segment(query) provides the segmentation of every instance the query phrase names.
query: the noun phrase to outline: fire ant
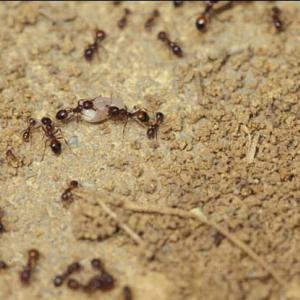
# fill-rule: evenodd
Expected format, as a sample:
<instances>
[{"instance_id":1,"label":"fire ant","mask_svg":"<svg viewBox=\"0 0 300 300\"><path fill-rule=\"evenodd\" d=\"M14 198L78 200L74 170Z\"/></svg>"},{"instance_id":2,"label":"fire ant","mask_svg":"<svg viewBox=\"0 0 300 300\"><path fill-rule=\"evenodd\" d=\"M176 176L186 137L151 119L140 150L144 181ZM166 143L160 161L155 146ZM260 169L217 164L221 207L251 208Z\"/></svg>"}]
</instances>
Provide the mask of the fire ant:
<instances>
[{"instance_id":1,"label":"fire ant","mask_svg":"<svg viewBox=\"0 0 300 300\"><path fill-rule=\"evenodd\" d=\"M172 51L177 57L183 57L183 53L181 47L177 44L176 43L171 41L169 38L168 34L164 31L160 31L158 34L157 38L166 44Z\"/></svg>"},{"instance_id":2,"label":"fire ant","mask_svg":"<svg viewBox=\"0 0 300 300\"><path fill-rule=\"evenodd\" d=\"M106 37L107 36L105 31L97 29L95 32L95 38L93 43L88 45L84 51L84 56L87 61L91 61L93 59L94 53L98 52L98 49L101 43Z\"/></svg>"},{"instance_id":3,"label":"fire ant","mask_svg":"<svg viewBox=\"0 0 300 300\"><path fill-rule=\"evenodd\" d=\"M58 111L55 118L61 121L66 121L64 122L71 120L76 114L77 123L79 120L79 115L82 113L83 109L89 109L96 110L93 103L94 99L90 100L80 99L82 100L79 100L76 107L74 108L69 108L63 109Z\"/></svg>"},{"instance_id":4,"label":"fire ant","mask_svg":"<svg viewBox=\"0 0 300 300\"><path fill-rule=\"evenodd\" d=\"M73 179L70 183L68 188L62 193L61 197L61 201L65 203L69 203L68 204L72 202L73 200L72 190L78 187L78 181L74 180Z\"/></svg>"},{"instance_id":5,"label":"fire ant","mask_svg":"<svg viewBox=\"0 0 300 300\"><path fill-rule=\"evenodd\" d=\"M153 139L156 138L157 140L157 135L159 128L159 126L163 123L164 119L164 114L160 112L157 112L156 115L156 122L152 124L150 124L147 130L147 136L149 139Z\"/></svg>"},{"instance_id":6,"label":"fire ant","mask_svg":"<svg viewBox=\"0 0 300 300\"><path fill-rule=\"evenodd\" d=\"M207 21L208 21L207 17L212 10L214 5L215 4L219 1L204 1L206 2L206 6L204 10L198 17L195 24L197 29L201 31L205 29L206 29Z\"/></svg>"},{"instance_id":7,"label":"fire ant","mask_svg":"<svg viewBox=\"0 0 300 300\"><path fill-rule=\"evenodd\" d=\"M72 274L81 270L82 268L82 267L78 262L74 262L68 266L66 271L61 275L57 275L54 280L54 286L57 287L61 286L66 279ZM69 285L73 286L71 282L70 285L68 281L68 284L69 288L73 288Z\"/></svg>"},{"instance_id":8,"label":"fire ant","mask_svg":"<svg viewBox=\"0 0 300 300\"><path fill-rule=\"evenodd\" d=\"M129 118L134 120L138 122L140 124L147 124L149 121L149 116L147 112L143 110L139 109L133 112L129 112L126 107L121 109L116 106L108 106L108 113L109 117L115 120L121 120L125 121L124 127L123 130L123 135Z\"/></svg>"},{"instance_id":9,"label":"fire ant","mask_svg":"<svg viewBox=\"0 0 300 300\"><path fill-rule=\"evenodd\" d=\"M29 142L31 137L32 137L32 130L36 128L37 128L37 121L35 119L31 118L29 118L28 121L28 125L27 129L24 130L22 136L24 142Z\"/></svg>"},{"instance_id":10,"label":"fire ant","mask_svg":"<svg viewBox=\"0 0 300 300\"><path fill-rule=\"evenodd\" d=\"M277 31L277 32L281 32L283 29L283 24L280 18L281 12L281 10L277 7L276 6L272 8L272 14L273 22L274 26Z\"/></svg>"},{"instance_id":11,"label":"fire ant","mask_svg":"<svg viewBox=\"0 0 300 300\"><path fill-rule=\"evenodd\" d=\"M148 19L146 21L144 25L145 30L150 31L151 31L156 19L160 16L160 12L156 9L154 10L153 11L151 17Z\"/></svg>"},{"instance_id":12,"label":"fire ant","mask_svg":"<svg viewBox=\"0 0 300 300\"><path fill-rule=\"evenodd\" d=\"M119 28L120 30L121 28L121 30L125 28L127 24L127 18L129 14L130 16L131 12L128 8L125 8L124 11L124 16L119 20L117 24Z\"/></svg>"},{"instance_id":13,"label":"fire ant","mask_svg":"<svg viewBox=\"0 0 300 300\"><path fill-rule=\"evenodd\" d=\"M29 284L31 277L32 272L36 266L40 256L39 251L35 249L32 249L28 251L28 259L27 264L23 270L20 274L20 279L23 284Z\"/></svg>"},{"instance_id":14,"label":"fire ant","mask_svg":"<svg viewBox=\"0 0 300 300\"><path fill-rule=\"evenodd\" d=\"M113 276L106 271L101 260L97 258L95 258L91 260L91 265L93 269L100 272L100 275L93 276L87 283L87 284L83 286L84 291L88 293L92 293L98 290L106 291L110 290L114 288L114 280Z\"/></svg>"},{"instance_id":15,"label":"fire ant","mask_svg":"<svg viewBox=\"0 0 300 300\"><path fill-rule=\"evenodd\" d=\"M65 143L68 145L67 141L66 141L62 135L61 130L61 129L56 127L53 123L51 119L47 117L43 117L41 120L42 124L42 128L47 139L46 139L45 143L44 152L42 157L42 161L43 160L47 143L49 143L49 145L52 151L58 156L61 152L61 144L59 140L60 139L64 139ZM59 137L56 137L57 132L61 133Z\"/></svg>"}]
</instances>

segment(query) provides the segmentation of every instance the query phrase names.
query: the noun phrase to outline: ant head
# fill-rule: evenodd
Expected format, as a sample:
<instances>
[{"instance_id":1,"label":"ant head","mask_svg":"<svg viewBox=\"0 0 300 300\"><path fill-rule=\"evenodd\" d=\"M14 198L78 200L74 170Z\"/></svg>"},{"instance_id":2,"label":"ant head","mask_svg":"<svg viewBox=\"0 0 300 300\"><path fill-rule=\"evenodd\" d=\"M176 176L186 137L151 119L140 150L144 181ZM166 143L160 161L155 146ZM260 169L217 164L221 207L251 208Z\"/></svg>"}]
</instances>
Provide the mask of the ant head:
<instances>
[{"instance_id":1,"label":"ant head","mask_svg":"<svg viewBox=\"0 0 300 300\"><path fill-rule=\"evenodd\" d=\"M32 126L36 125L36 120L30 117L28 120L30 126Z\"/></svg>"},{"instance_id":2,"label":"ant head","mask_svg":"<svg viewBox=\"0 0 300 300\"><path fill-rule=\"evenodd\" d=\"M73 179L70 183L70 187L74 188L78 187L78 181L74 180Z\"/></svg>"},{"instance_id":3,"label":"ant head","mask_svg":"<svg viewBox=\"0 0 300 300\"><path fill-rule=\"evenodd\" d=\"M89 100L85 100L87 101L84 101L82 105L84 109L93 109L93 101Z\"/></svg>"},{"instance_id":4,"label":"ant head","mask_svg":"<svg viewBox=\"0 0 300 300\"><path fill-rule=\"evenodd\" d=\"M103 41L106 37L106 33L102 30L96 30L96 35L95 33L96 41L99 42Z\"/></svg>"},{"instance_id":5,"label":"ant head","mask_svg":"<svg viewBox=\"0 0 300 300\"><path fill-rule=\"evenodd\" d=\"M59 110L56 115L56 119L61 120L66 120L64 119L68 118L68 114L67 110L63 109L61 110Z\"/></svg>"},{"instance_id":6,"label":"ant head","mask_svg":"<svg viewBox=\"0 0 300 300\"><path fill-rule=\"evenodd\" d=\"M108 111L109 116L114 117L119 115L120 111L120 109L118 107L114 106L109 106Z\"/></svg>"},{"instance_id":7,"label":"ant head","mask_svg":"<svg viewBox=\"0 0 300 300\"><path fill-rule=\"evenodd\" d=\"M44 125L51 126L52 124L52 120L51 119L47 117L43 117L41 120L42 124Z\"/></svg>"},{"instance_id":8,"label":"ant head","mask_svg":"<svg viewBox=\"0 0 300 300\"><path fill-rule=\"evenodd\" d=\"M159 17L160 15L160 13L158 9L154 9L153 12L153 16L155 17Z\"/></svg>"},{"instance_id":9,"label":"ant head","mask_svg":"<svg viewBox=\"0 0 300 300\"><path fill-rule=\"evenodd\" d=\"M165 31L161 31L157 34L159 35L157 36L159 40L163 41L167 41L168 40L168 36L166 32Z\"/></svg>"},{"instance_id":10,"label":"ant head","mask_svg":"<svg viewBox=\"0 0 300 300\"><path fill-rule=\"evenodd\" d=\"M164 114L160 112L157 112L156 115L156 122L158 123L162 123L164 120Z\"/></svg>"},{"instance_id":11,"label":"ant head","mask_svg":"<svg viewBox=\"0 0 300 300\"><path fill-rule=\"evenodd\" d=\"M149 117L148 113L144 111L142 111L142 110L138 112L137 115L138 120L142 122L148 122L150 118Z\"/></svg>"}]
</instances>

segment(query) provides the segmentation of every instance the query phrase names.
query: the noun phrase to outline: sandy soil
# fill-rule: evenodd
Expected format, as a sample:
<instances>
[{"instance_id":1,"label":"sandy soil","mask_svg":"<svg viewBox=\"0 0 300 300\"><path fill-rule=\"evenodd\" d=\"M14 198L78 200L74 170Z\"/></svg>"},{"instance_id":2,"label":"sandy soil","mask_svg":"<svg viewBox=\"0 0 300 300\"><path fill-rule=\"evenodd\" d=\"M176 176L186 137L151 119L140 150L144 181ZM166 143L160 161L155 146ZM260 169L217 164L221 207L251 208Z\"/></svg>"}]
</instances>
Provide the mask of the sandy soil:
<instances>
[{"instance_id":1,"label":"sandy soil","mask_svg":"<svg viewBox=\"0 0 300 300\"><path fill-rule=\"evenodd\" d=\"M131 285L135 299L207 299L244 299L251 300L274 299L300 299L300 194L299 190L300 26L300 9L295 3L279 3L286 30L279 34L275 32L270 14L273 3L241 3L211 19L207 32L199 34L194 25L195 16L204 8L202 4L189 2L176 10L171 3L126 3L116 7L111 3L43 3L1 2L0 7L0 104L1 118L0 141L0 207L3 212L2 222L6 230L0 237L0 259L5 260L10 268L0 271L0 299L122 299L122 286ZM58 109L75 105L80 98L95 97L99 95L122 98L130 110L136 105L147 108L151 112L162 111L167 118L160 129L157 142L148 140L144 129L134 122L129 122L123 137L123 123L111 121L94 125L83 122L59 125L71 146L71 151L63 143L63 153L57 157L47 147L45 157L41 162L44 144L41 133L35 132L30 143L23 143L21 132L27 127L26 118L54 117ZM92 273L88 261L99 256L116 280L116 287L112 292L87 295L80 291L71 291L65 286L54 288L52 279L72 262L78 260L85 269L74 277L85 283ZM39 248L41 257L29 286L25 287L20 283L18 274L25 264L29 248ZM93 40L93 31L96 27L104 29L109 35L90 64L83 59L83 49ZM181 44L185 56L179 60L155 37L160 30L168 30L171 38ZM60 196L72 178L78 180L81 186L73 203L66 207L61 204ZM143 24L154 8L159 8L161 15L151 33L145 32ZM121 32L115 24L123 15L124 6L133 9L126 28ZM16 172L15 163L5 158L6 147L11 147L22 165ZM246 250L252 249L264 263L250 257ZM167 214L169 208L188 214L184 216ZM202 215L202 222L192 216L196 208ZM129 209L130 204L144 209L144 213ZM149 207L160 209L161 214L151 213Z\"/></svg>"}]
</instances>

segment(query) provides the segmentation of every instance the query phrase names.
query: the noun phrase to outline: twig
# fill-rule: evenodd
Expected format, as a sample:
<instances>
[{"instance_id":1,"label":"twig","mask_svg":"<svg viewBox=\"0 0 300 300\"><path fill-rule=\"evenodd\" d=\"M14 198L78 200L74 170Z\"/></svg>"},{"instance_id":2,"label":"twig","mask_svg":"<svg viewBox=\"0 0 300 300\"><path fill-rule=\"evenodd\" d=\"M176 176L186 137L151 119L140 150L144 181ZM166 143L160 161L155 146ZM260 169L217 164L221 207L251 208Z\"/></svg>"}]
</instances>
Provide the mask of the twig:
<instances>
[{"instance_id":1,"label":"twig","mask_svg":"<svg viewBox=\"0 0 300 300\"><path fill-rule=\"evenodd\" d=\"M126 200L122 202L122 207L127 210L129 210L140 213L148 213L164 215L169 215L176 216L184 218L190 218L195 219L213 228L219 232L229 240L233 244L239 248L243 251L274 278L276 282L283 286L287 284L274 269L262 258L257 254L247 245L243 241L239 240L236 236L225 229L216 223L208 219L198 207L189 211L184 210L180 209L156 206L149 205L143 206L137 204L131 201ZM104 198L102 194L98 192L85 192L76 191L76 195L81 197L86 198L88 193L89 193L92 198L97 197L97 201L102 207L119 225L122 228L139 244L145 246L144 241L137 235L125 224L120 221L117 216L101 199Z\"/></svg>"},{"instance_id":2,"label":"twig","mask_svg":"<svg viewBox=\"0 0 300 300\"><path fill-rule=\"evenodd\" d=\"M118 226L126 232L139 246L146 248L146 244L145 243L139 236L139 235L134 232L130 227L120 220L120 219L117 214L110 209L108 205L106 205L101 199L104 197L101 197L102 195L97 194L97 203L99 203L102 208L107 214L109 216L118 224ZM87 193L85 192L81 193L79 189L74 192L74 195L79 197L82 198L87 198ZM90 195L93 197L94 199L94 195Z\"/></svg>"}]
</instances>

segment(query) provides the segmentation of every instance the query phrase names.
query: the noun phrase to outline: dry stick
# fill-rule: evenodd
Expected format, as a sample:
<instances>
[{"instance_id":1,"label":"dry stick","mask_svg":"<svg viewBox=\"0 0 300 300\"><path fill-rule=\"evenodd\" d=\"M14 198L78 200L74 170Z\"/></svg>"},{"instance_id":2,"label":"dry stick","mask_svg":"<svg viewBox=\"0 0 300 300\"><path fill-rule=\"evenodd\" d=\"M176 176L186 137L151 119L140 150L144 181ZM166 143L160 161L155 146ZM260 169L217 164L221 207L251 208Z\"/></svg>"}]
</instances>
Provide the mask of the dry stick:
<instances>
[{"instance_id":1,"label":"dry stick","mask_svg":"<svg viewBox=\"0 0 300 300\"><path fill-rule=\"evenodd\" d=\"M98 197L97 200L97 201L105 212L107 213L107 215L111 217L118 225L121 228L140 246L146 248L146 244L145 243L140 237L140 236L135 233L130 227L120 220L120 219L115 212L113 212L100 198L102 197ZM80 193L80 191L77 191L73 194L79 197L84 198L86 197L86 193Z\"/></svg>"},{"instance_id":2,"label":"dry stick","mask_svg":"<svg viewBox=\"0 0 300 300\"><path fill-rule=\"evenodd\" d=\"M207 219L206 217L199 208L192 209L191 211L185 211L180 209L166 208L159 207L155 206L151 206L147 205L146 207L142 207L133 203L126 202L123 207L136 212L147 213L165 214L177 216L185 218L192 218L196 219L205 224L213 228L219 232L235 245L242 250L251 258L270 274L271 274L276 281L283 286L287 284L268 263L254 252L252 249L234 235L232 234L222 227L214 222Z\"/></svg>"},{"instance_id":3,"label":"dry stick","mask_svg":"<svg viewBox=\"0 0 300 300\"><path fill-rule=\"evenodd\" d=\"M274 277L273 278L281 285L285 287L286 283L268 263L254 252L250 247L240 240L233 234L229 232L225 229L216 223L207 219L203 212L198 208L192 209L191 211L187 211L180 209L146 205L148 206L144 206L138 205L130 201L127 200L122 203L122 207L129 210L141 213L151 213L165 215L171 215L180 217L185 218L191 218L196 219L201 222L213 228L219 232L224 236L231 242L247 254L251 258L270 274ZM118 223L120 227L124 229L138 244L145 246L144 241L138 236L125 224L120 222L116 214L110 210L111 209L98 198L102 195L96 192L93 193L89 192L90 196L93 197L97 196L97 200L105 211ZM83 198L87 196L87 192L81 193L78 191L76 191L76 195Z\"/></svg>"}]
</instances>

